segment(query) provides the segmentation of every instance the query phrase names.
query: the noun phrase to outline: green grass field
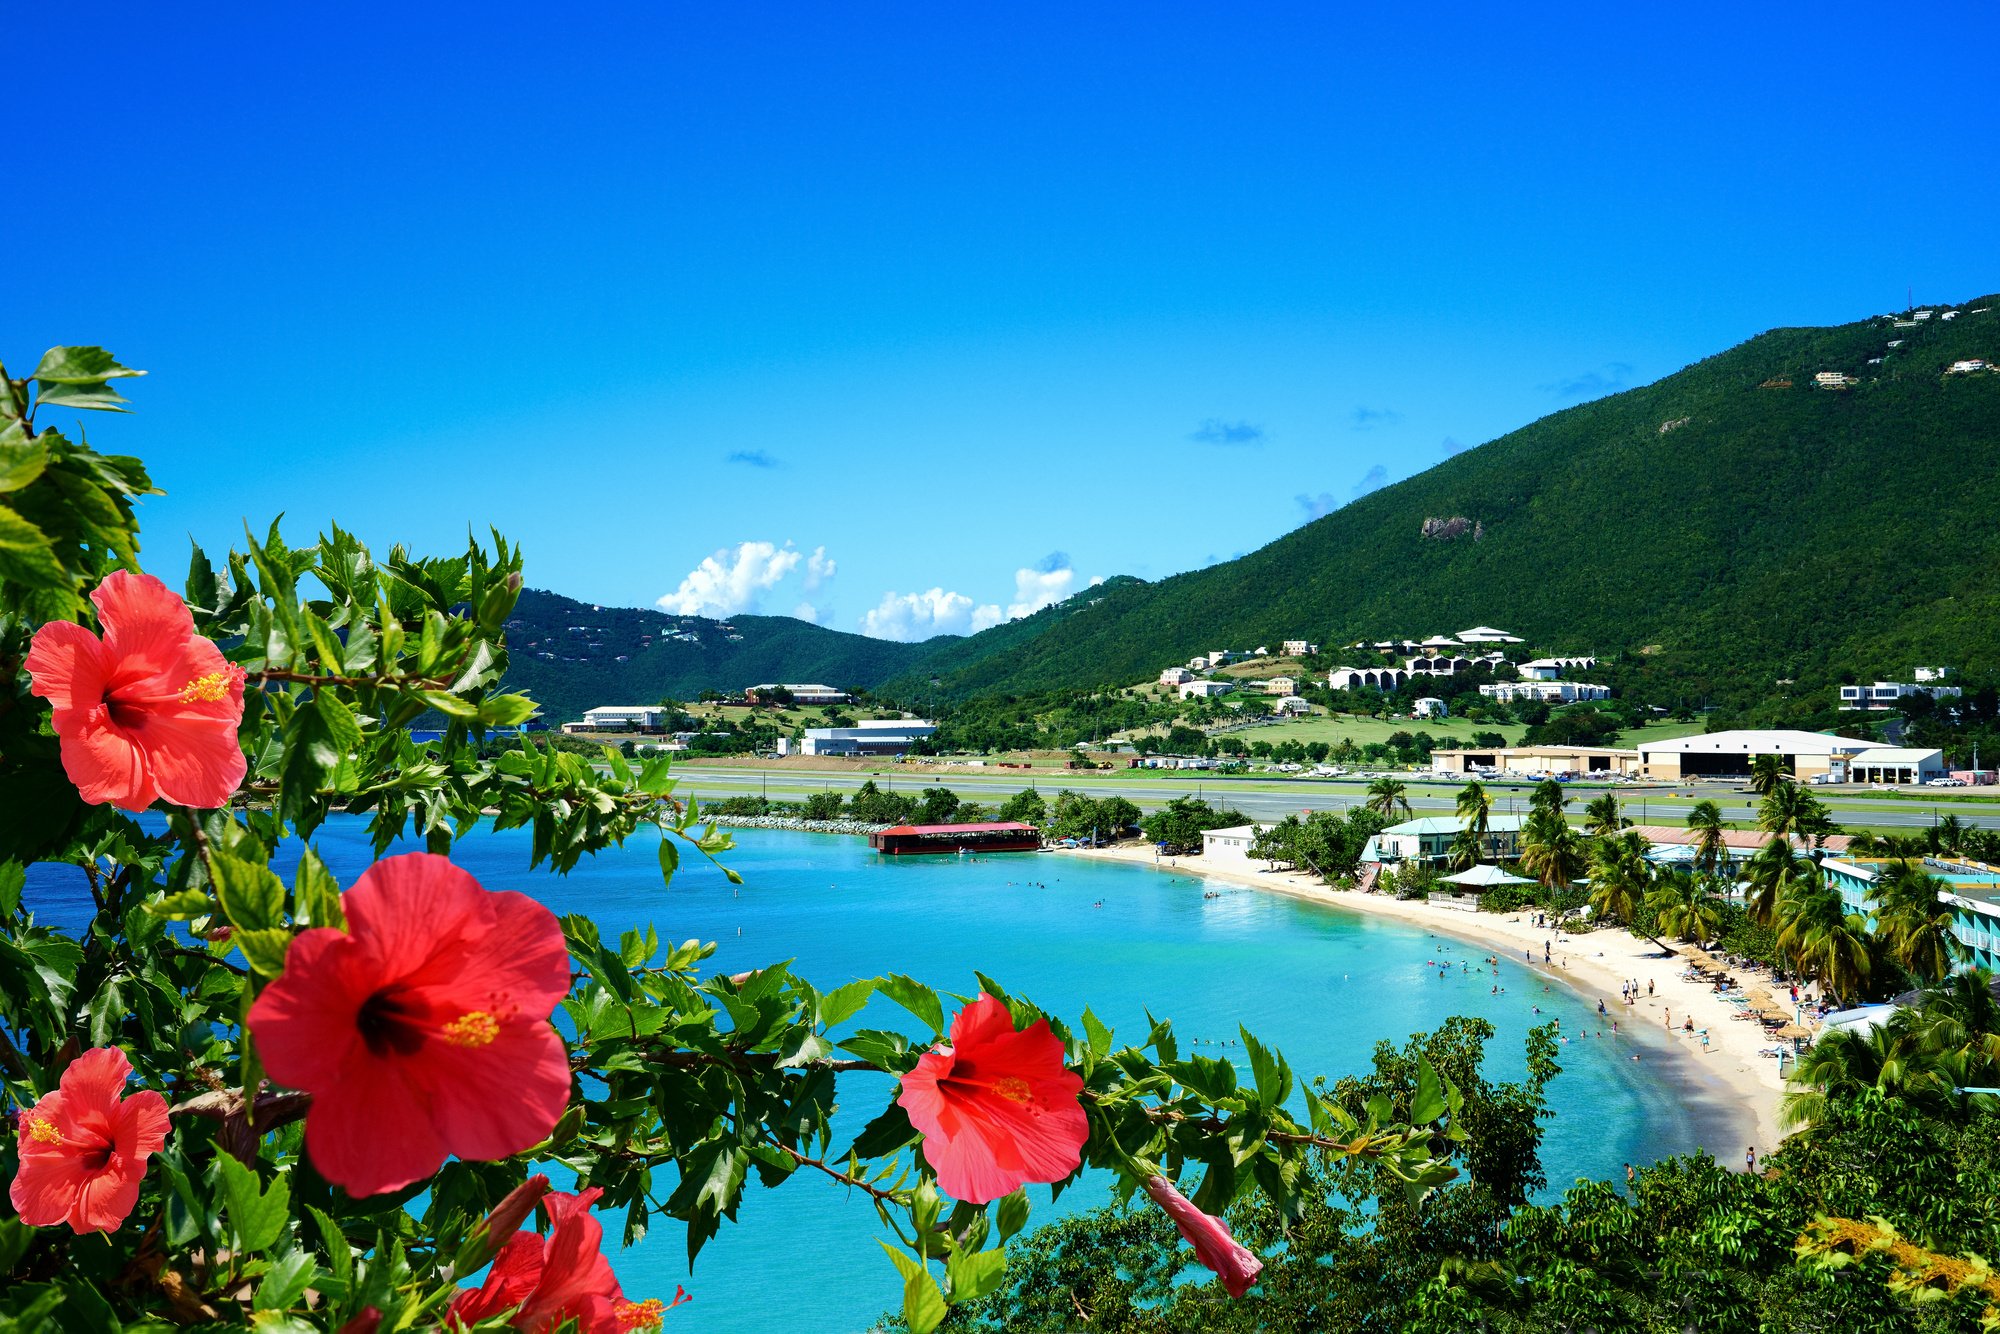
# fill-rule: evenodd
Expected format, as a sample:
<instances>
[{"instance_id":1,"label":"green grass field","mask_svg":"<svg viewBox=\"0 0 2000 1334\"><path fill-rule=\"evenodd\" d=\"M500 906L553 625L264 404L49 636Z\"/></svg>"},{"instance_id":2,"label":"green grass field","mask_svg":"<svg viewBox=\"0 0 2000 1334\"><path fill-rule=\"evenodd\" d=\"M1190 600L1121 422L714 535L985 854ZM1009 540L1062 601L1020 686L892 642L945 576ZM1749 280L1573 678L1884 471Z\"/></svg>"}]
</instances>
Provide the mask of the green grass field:
<instances>
[{"instance_id":1,"label":"green grass field","mask_svg":"<svg viewBox=\"0 0 2000 1334\"><path fill-rule=\"evenodd\" d=\"M1230 735L1245 742L1264 741L1274 744L1294 740L1304 743L1321 741L1337 746L1341 740L1352 740L1356 746L1385 742L1396 732L1428 732L1434 739L1452 735L1467 744L1476 732L1498 732L1514 743L1526 729L1520 724L1475 723L1455 718L1428 720L1393 719L1387 720L1336 714L1295 719L1246 728Z\"/></svg>"}]
</instances>

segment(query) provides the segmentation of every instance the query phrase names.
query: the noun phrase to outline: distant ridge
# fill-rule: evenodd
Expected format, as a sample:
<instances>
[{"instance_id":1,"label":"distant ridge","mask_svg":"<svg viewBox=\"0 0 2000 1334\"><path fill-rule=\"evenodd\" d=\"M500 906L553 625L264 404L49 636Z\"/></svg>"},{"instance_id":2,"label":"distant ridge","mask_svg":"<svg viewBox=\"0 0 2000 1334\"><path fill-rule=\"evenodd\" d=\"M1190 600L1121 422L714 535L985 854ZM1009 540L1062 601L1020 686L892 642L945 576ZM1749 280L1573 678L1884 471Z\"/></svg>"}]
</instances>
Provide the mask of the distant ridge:
<instances>
[{"instance_id":1,"label":"distant ridge","mask_svg":"<svg viewBox=\"0 0 2000 1334\"><path fill-rule=\"evenodd\" d=\"M1239 559L1153 583L1124 579L1021 622L941 645L888 689L927 692L932 673L952 696L1117 684L1140 679L1202 650L1308 637L1330 644L1494 623L1548 647L1609 653L1646 650L1645 669L1665 688L1750 695L1781 677L1803 681L1907 671L1914 663L1984 661L2000 643L2000 372L1947 373L1955 361L2000 361L2000 296L1932 309L1931 318L1876 317L1836 327L1776 329L1646 386L1559 412L1367 496ZM1840 387L1815 387L1821 372L1839 378Z\"/></svg>"}]
</instances>

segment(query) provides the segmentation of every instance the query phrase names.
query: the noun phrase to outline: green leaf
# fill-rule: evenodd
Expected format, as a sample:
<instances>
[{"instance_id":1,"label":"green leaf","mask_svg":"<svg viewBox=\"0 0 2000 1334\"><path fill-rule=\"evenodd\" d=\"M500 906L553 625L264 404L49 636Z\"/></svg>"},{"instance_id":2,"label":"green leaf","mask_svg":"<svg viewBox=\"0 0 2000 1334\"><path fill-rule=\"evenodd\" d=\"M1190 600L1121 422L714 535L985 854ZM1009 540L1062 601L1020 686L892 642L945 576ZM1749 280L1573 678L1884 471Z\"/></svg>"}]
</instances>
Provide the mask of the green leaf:
<instances>
[{"instance_id":1,"label":"green leaf","mask_svg":"<svg viewBox=\"0 0 2000 1334\"><path fill-rule=\"evenodd\" d=\"M876 990L929 1025L933 1033L941 1033L944 1027L942 1003L934 990L904 975L887 975L876 980Z\"/></svg>"},{"instance_id":2,"label":"green leaf","mask_svg":"<svg viewBox=\"0 0 2000 1334\"><path fill-rule=\"evenodd\" d=\"M295 879L293 894L295 920L309 926L327 926L345 930L346 923L342 907L340 886L313 849L309 847L302 853Z\"/></svg>"},{"instance_id":3,"label":"green leaf","mask_svg":"<svg viewBox=\"0 0 2000 1334\"><path fill-rule=\"evenodd\" d=\"M516 693L489 696L481 701L477 710L478 721L485 727L517 726L536 716L540 707L528 696Z\"/></svg>"},{"instance_id":4,"label":"green leaf","mask_svg":"<svg viewBox=\"0 0 2000 1334\"><path fill-rule=\"evenodd\" d=\"M1438 1075L1428 1058L1420 1056L1417 1086L1412 1102L1410 1117L1412 1126L1426 1125L1439 1119L1446 1111L1447 1105Z\"/></svg>"},{"instance_id":5,"label":"green leaf","mask_svg":"<svg viewBox=\"0 0 2000 1334\"><path fill-rule=\"evenodd\" d=\"M262 1250L270 1246L284 1229L289 1213L289 1186L284 1176L277 1176L268 1188L261 1188L258 1175L230 1154L221 1152L215 1159L225 1214L241 1248L250 1251Z\"/></svg>"},{"instance_id":6,"label":"green leaf","mask_svg":"<svg viewBox=\"0 0 2000 1334\"><path fill-rule=\"evenodd\" d=\"M18 861L0 862L0 918L11 918L19 907L25 883L25 868Z\"/></svg>"},{"instance_id":7,"label":"green leaf","mask_svg":"<svg viewBox=\"0 0 2000 1334\"><path fill-rule=\"evenodd\" d=\"M975 1251L954 1251L946 1261L946 1276L950 1291L950 1301L954 1305L982 1298L998 1290L1004 1278L1005 1254L1000 1249Z\"/></svg>"},{"instance_id":8,"label":"green leaf","mask_svg":"<svg viewBox=\"0 0 2000 1334\"><path fill-rule=\"evenodd\" d=\"M0 439L0 492L19 490L31 483L42 474L47 462L48 446L45 438L32 440L19 439Z\"/></svg>"},{"instance_id":9,"label":"green leaf","mask_svg":"<svg viewBox=\"0 0 2000 1334\"><path fill-rule=\"evenodd\" d=\"M104 349L92 346L52 347L45 355L33 375L38 387L37 404L41 407L56 406L96 410L125 411L126 400L107 386L109 380L146 374L120 365Z\"/></svg>"},{"instance_id":10,"label":"green leaf","mask_svg":"<svg viewBox=\"0 0 2000 1334\"><path fill-rule=\"evenodd\" d=\"M1239 1026L1239 1032L1250 1060L1259 1099L1266 1107L1279 1107L1289 1098L1293 1083L1292 1071L1282 1057L1274 1054L1243 1027Z\"/></svg>"},{"instance_id":11,"label":"green leaf","mask_svg":"<svg viewBox=\"0 0 2000 1334\"><path fill-rule=\"evenodd\" d=\"M238 858L215 848L211 851L209 862L218 900L232 927L248 930L271 928L281 925L285 894L283 883L269 867Z\"/></svg>"},{"instance_id":12,"label":"green leaf","mask_svg":"<svg viewBox=\"0 0 2000 1334\"><path fill-rule=\"evenodd\" d=\"M1094 1055L1101 1058L1109 1054L1113 1040L1113 1030L1103 1024L1090 1009L1086 1008L1082 1017L1088 1047Z\"/></svg>"},{"instance_id":13,"label":"green leaf","mask_svg":"<svg viewBox=\"0 0 2000 1334\"><path fill-rule=\"evenodd\" d=\"M281 928L269 929L238 929L232 932L229 942L237 947L255 972L262 977L273 978L282 974L288 949L293 937L289 931Z\"/></svg>"},{"instance_id":14,"label":"green leaf","mask_svg":"<svg viewBox=\"0 0 2000 1334\"><path fill-rule=\"evenodd\" d=\"M310 1254L295 1250L273 1262L256 1291L253 1301L253 1308L260 1311L280 1311L290 1308L302 1298L318 1272L318 1268Z\"/></svg>"},{"instance_id":15,"label":"green leaf","mask_svg":"<svg viewBox=\"0 0 2000 1334\"><path fill-rule=\"evenodd\" d=\"M866 1126L856 1138L850 1150L854 1156L864 1159L882 1158L899 1150L917 1138L917 1132L900 1104L892 1100L886 1109Z\"/></svg>"},{"instance_id":16,"label":"green leaf","mask_svg":"<svg viewBox=\"0 0 2000 1334\"><path fill-rule=\"evenodd\" d=\"M659 846L658 855L662 875L663 883L670 884L679 867L679 848L675 837L668 834L663 830Z\"/></svg>"},{"instance_id":17,"label":"green leaf","mask_svg":"<svg viewBox=\"0 0 2000 1334\"><path fill-rule=\"evenodd\" d=\"M0 505L0 577L33 587L58 587L67 584L67 578L54 553L50 540L38 527L7 507Z\"/></svg>"},{"instance_id":18,"label":"green leaf","mask_svg":"<svg viewBox=\"0 0 2000 1334\"><path fill-rule=\"evenodd\" d=\"M947 1309L943 1295L927 1269L920 1266L906 1277L903 1304L903 1318L912 1334L931 1334L944 1319Z\"/></svg>"},{"instance_id":19,"label":"green leaf","mask_svg":"<svg viewBox=\"0 0 2000 1334\"><path fill-rule=\"evenodd\" d=\"M327 729L328 738L340 757L350 756L362 747L364 736L361 726L348 706L334 693L322 690L315 693L314 702Z\"/></svg>"},{"instance_id":20,"label":"green leaf","mask_svg":"<svg viewBox=\"0 0 2000 1334\"><path fill-rule=\"evenodd\" d=\"M875 979L860 979L837 988L822 998L819 1007L819 1020L823 1026L831 1028L843 1023L861 1010L876 989Z\"/></svg>"},{"instance_id":21,"label":"green leaf","mask_svg":"<svg viewBox=\"0 0 2000 1334\"><path fill-rule=\"evenodd\" d=\"M430 690L414 692L422 701L450 718L466 721L472 721L478 718L478 706L448 691Z\"/></svg>"}]
</instances>

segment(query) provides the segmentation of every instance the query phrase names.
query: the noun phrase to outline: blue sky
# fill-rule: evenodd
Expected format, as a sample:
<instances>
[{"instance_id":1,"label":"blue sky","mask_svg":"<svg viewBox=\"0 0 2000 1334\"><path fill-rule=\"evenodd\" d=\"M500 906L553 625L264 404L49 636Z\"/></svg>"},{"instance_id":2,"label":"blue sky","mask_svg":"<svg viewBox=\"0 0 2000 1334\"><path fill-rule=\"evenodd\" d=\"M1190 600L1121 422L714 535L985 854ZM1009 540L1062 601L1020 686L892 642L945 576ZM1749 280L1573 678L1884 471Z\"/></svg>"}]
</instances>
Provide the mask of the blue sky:
<instances>
[{"instance_id":1,"label":"blue sky","mask_svg":"<svg viewBox=\"0 0 2000 1334\"><path fill-rule=\"evenodd\" d=\"M48 344L95 341L148 370L131 419L87 421L93 441L146 456L167 496L147 503L148 562L177 572L189 535L214 548L283 510L295 542L336 518L372 542L448 550L491 523L526 546L531 583L602 603L808 615L837 628L903 637L979 626L1118 572L1157 578L1255 548L1314 516L1580 399L1646 381L1774 325L1821 323L2000 290L2000 142L1992 68L2000 11L1981 5L1832 7L1760 17L1740 6L1343 14L1331 6L515 6L105 8L86 27L57 5L12 14L6 362L19 374Z\"/></svg>"}]
</instances>

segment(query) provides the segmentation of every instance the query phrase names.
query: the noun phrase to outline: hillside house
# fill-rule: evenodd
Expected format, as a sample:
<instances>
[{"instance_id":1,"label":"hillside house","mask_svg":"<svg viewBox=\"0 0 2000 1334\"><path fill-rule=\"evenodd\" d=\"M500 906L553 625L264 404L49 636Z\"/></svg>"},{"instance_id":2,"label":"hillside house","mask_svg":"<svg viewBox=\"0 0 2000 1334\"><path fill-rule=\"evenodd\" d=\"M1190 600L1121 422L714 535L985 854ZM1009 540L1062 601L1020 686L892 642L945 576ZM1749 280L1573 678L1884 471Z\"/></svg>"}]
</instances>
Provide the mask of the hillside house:
<instances>
[{"instance_id":1,"label":"hillside house","mask_svg":"<svg viewBox=\"0 0 2000 1334\"><path fill-rule=\"evenodd\" d=\"M1426 719L1443 718L1448 712L1445 701L1436 697L1420 697L1413 702L1412 718Z\"/></svg>"},{"instance_id":2,"label":"hillside house","mask_svg":"<svg viewBox=\"0 0 2000 1334\"><path fill-rule=\"evenodd\" d=\"M1982 359L1964 359L1953 362L1947 370L1946 374L1967 374L1989 369L1989 363Z\"/></svg>"},{"instance_id":3,"label":"hillside house","mask_svg":"<svg viewBox=\"0 0 2000 1334\"><path fill-rule=\"evenodd\" d=\"M1281 676L1268 679L1262 682L1265 695L1284 697L1298 694L1298 682L1295 677Z\"/></svg>"},{"instance_id":4,"label":"hillside house","mask_svg":"<svg viewBox=\"0 0 2000 1334\"><path fill-rule=\"evenodd\" d=\"M1525 642L1519 637L1490 626L1477 626L1458 633L1457 638L1462 644L1519 644Z\"/></svg>"},{"instance_id":5,"label":"hillside house","mask_svg":"<svg viewBox=\"0 0 2000 1334\"><path fill-rule=\"evenodd\" d=\"M1858 711L1891 711L1900 700L1915 695L1926 695L1934 699L1955 698L1962 694L1961 688L1933 683L1920 684L1877 681L1869 685L1846 685L1839 687L1839 705L1843 710Z\"/></svg>"},{"instance_id":6,"label":"hillside house","mask_svg":"<svg viewBox=\"0 0 2000 1334\"><path fill-rule=\"evenodd\" d=\"M1160 685L1171 688L1179 686L1195 678L1194 673L1186 667L1171 667L1159 673L1158 681Z\"/></svg>"},{"instance_id":7,"label":"hillside house","mask_svg":"<svg viewBox=\"0 0 2000 1334\"><path fill-rule=\"evenodd\" d=\"M1215 698L1235 692L1237 687L1233 682L1208 679L1197 679L1183 683L1178 687L1180 699L1201 698Z\"/></svg>"},{"instance_id":8,"label":"hillside house","mask_svg":"<svg viewBox=\"0 0 2000 1334\"><path fill-rule=\"evenodd\" d=\"M849 703L852 697L849 692L818 683L765 683L745 688L745 699L752 705L765 703L779 689L789 692L794 703L801 705L834 705Z\"/></svg>"},{"instance_id":9,"label":"hillside house","mask_svg":"<svg viewBox=\"0 0 2000 1334\"><path fill-rule=\"evenodd\" d=\"M1280 718L1308 716L1311 712L1311 706L1303 697L1292 695L1279 700L1273 708L1273 715Z\"/></svg>"},{"instance_id":10,"label":"hillside house","mask_svg":"<svg viewBox=\"0 0 2000 1334\"><path fill-rule=\"evenodd\" d=\"M1284 656L1293 657L1300 657L1312 655L1318 651L1318 645L1302 639L1283 640L1282 647Z\"/></svg>"},{"instance_id":11,"label":"hillside house","mask_svg":"<svg viewBox=\"0 0 2000 1334\"><path fill-rule=\"evenodd\" d=\"M1816 373L1814 377L1815 387L1825 389L1843 389L1860 382L1839 372L1824 371Z\"/></svg>"}]
</instances>

